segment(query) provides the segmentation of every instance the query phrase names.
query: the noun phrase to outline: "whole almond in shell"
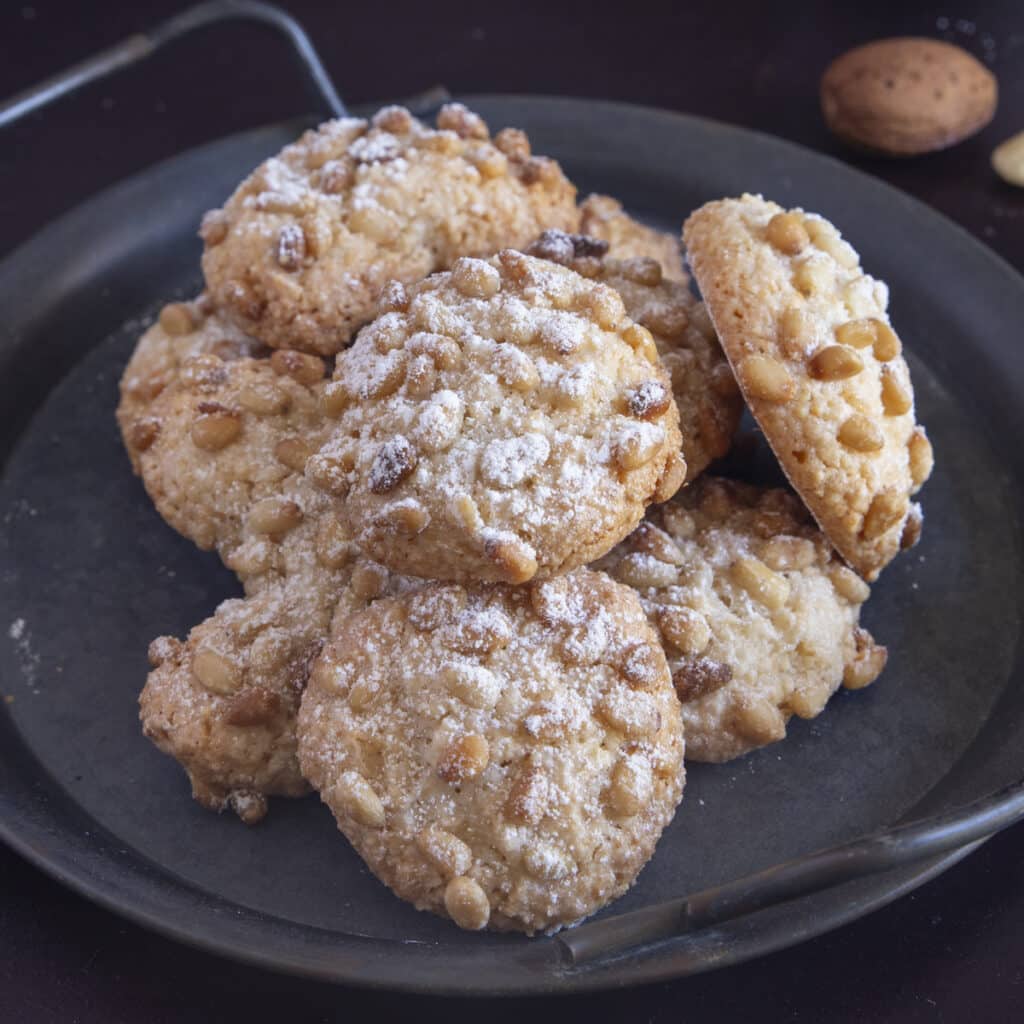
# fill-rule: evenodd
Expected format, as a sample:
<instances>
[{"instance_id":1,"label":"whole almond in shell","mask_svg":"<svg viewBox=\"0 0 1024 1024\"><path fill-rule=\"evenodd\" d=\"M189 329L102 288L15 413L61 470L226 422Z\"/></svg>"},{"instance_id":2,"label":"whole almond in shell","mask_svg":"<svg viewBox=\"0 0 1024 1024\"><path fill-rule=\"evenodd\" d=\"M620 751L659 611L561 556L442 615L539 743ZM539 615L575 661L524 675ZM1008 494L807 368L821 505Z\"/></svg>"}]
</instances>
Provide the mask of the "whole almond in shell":
<instances>
[{"instance_id":1,"label":"whole almond in shell","mask_svg":"<svg viewBox=\"0 0 1024 1024\"><path fill-rule=\"evenodd\" d=\"M850 50L835 60L826 71L821 82L821 103L826 122L832 132L852 145L893 156L909 156L942 149L964 140L989 123L995 111L998 91L995 77L976 58L952 44L927 38L903 37L879 40Z\"/></svg>"}]
</instances>

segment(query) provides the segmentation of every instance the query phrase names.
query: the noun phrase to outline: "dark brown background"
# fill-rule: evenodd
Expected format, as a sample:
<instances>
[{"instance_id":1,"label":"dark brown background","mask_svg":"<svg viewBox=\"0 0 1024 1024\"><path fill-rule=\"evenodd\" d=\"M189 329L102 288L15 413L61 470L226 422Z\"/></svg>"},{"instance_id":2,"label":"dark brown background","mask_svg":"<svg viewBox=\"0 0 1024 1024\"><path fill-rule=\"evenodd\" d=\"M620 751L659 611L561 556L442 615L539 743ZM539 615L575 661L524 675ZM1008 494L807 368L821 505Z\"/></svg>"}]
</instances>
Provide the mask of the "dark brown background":
<instances>
[{"instance_id":1,"label":"dark brown background","mask_svg":"<svg viewBox=\"0 0 1024 1024\"><path fill-rule=\"evenodd\" d=\"M753 127L838 155L933 205L1024 270L1024 192L1001 184L988 167L991 148L1024 125L1024 4L1013 2L949 6L862 2L840 11L837 4L703 3L670 5L522 3L296 3L284 4L304 21L345 99L352 103L404 96L441 81L454 92L531 92L608 98L667 107ZM282 978L176 946L94 907L0 848L0 1019L20 1021L133 1022L294 1019L323 1021L352 1016L440 1013L451 1019L519 1020L523 1013L626 1018L641 1021L1010 1021L1024 1012L1024 830L995 838L971 858L913 895L843 930L753 963L681 982L568 1001L447 1002L373 994ZM0 135L0 252L5 254L52 218L114 181L208 139L312 109L314 101L283 44L260 27L217 27ZM944 154L894 164L844 154L824 131L817 105L816 81L831 58L856 43L892 34L928 35L957 41L983 59L1000 77L1001 101L996 121L978 137ZM0 97L7 96L186 5L174 2L90 3L7 3L0 12Z\"/></svg>"}]
</instances>

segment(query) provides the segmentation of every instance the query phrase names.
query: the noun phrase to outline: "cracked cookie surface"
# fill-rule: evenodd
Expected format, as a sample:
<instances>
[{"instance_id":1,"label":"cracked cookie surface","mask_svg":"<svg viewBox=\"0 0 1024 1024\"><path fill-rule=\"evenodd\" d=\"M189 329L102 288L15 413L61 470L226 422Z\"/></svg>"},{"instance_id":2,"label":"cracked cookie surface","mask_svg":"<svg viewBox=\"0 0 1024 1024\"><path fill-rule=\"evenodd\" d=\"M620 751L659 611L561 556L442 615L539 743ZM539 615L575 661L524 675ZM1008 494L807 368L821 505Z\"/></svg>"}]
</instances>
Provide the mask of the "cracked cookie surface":
<instances>
[{"instance_id":1,"label":"cracked cookie surface","mask_svg":"<svg viewBox=\"0 0 1024 1024\"><path fill-rule=\"evenodd\" d=\"M650 511L641 528L596 565L637 590L649 618L660 634L682 705L688 757L701 761L723 762L785 737L789 717L814 718L841 684L855 690L872 683L885 665L886 653L858 623L860 608L871 588L837 558L826 539L793 494L705 476L668 503Z\"/></svg>"},{"instance_id":2,"label":"cracked cookie surface","mask_svg":"<svg viewBox=\"0 0 1024 1024\"><path fill-rule=\"evenodd\" d=\"M926 433L915 421L913 390L901 343L887 319L888 287L862 271L857 253L825 218L799 210L786 211L756 195L711 202L690 216L683 229L690 264L723 347L750 408L786 474L840 554L865 578L872 581L901 548L915 544L921 529L921 507L909 500L931 473L933 455Z\"/></svg>"},{"instance_id":3,"label":"cracked cookie surface","mask_svg":"<svg viewBox=\"0 0 1024 1024\"><path fill-rule=\"evenodd\" d=\"M336 418L334 435L307 464L306 474L325 491L339 497L339 511L365 553L400 573L460 581L522 582L567 571L604 554L637 524L647 504L672 495L685 475L675 401L648 331L628 318L617 292L552 262L507 249L491 260L459 259L452 269L407 289L397 284L384 299L387 310L338 357L333 381L324 393L324 409Z\"/></svg>"},{"instance_id":4,"label":"cracked cookie surface","mask_svg":"<svg viewBox=\"0 0 1024 1024\"><path fill-rule=\"evenodd\" d=\"M371 870L400 896L418 907L451 917L462 928L552 932L588 916L629 888L674 812L683 787L683 731L665 657L634 593L600 573L581 571L525 587L430 584L343 620L317 661L300 709L298 732L301 767Z\"/></svg>"},{"instance_id":5,"label":"cracked cookie surface","mask_svg":"<svg viewBox=\"0 0 1024 1024\"><path fill-rule=\"evenodd\" d=\"M352 118L331 121L308 133L253 171L223 207L206 215L200 232L204 240L203 269L211 296L241 327L267 345L333 355L374 315L381 290L392 279L410 282L447 267L460 255L490 255L503 247L525 245L546 227L576 228L575 190L552 159L532 155L526 134L511 128L492 137L482 118L458 104L448 104L438 115L438 129L428 128L400 107L384 107L370 122Z\"/></svg>"}]
</instances>

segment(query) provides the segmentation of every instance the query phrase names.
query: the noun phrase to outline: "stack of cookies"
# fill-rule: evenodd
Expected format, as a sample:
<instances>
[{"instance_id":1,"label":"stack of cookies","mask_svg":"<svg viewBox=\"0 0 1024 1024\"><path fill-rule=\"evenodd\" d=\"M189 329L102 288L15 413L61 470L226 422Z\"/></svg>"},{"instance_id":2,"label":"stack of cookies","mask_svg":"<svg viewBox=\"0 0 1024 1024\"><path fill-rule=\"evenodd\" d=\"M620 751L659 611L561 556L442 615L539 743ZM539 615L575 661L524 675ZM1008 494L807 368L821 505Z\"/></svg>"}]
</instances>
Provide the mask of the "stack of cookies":
<instances>
[{"instance_id":1,"label":"stack of cookies","mask_svg":"<svg viewBox=\"0 0 1024 1024\"><path fill-rule=\"evenodd\" d=\"M648 858L682 797L685 756L722 762L784 737L789 716L815 717L840 685L862 688L879 675L887 655L857 623L870 580L921 532L921 510L909 500L931 472L931 447L915 419L909 374L887 314L886 286L861 272L857 255L826 220L750 196L710 203L685 222L684 243L704 304L693 296L678 240L634 222L614 199L594 195L581 204L555 161L533 155L524 133L508 127L493 137L479 116L453 103L429 129L399 107L323 125L263 164L203 223L205 292L194 301L166 306L125 369L118 418L132 463L164 519L239 575L246 596L226 601L185 639L157 638L140 707L145 734L186 768L197 801L256 823L271 796L299 796L315 788L370 869L401 897L471 928L552 931L579 921L627 890ZM704 470L728 452L746 403L797 494L709 476Z\"/></svg>"}]
</instances>

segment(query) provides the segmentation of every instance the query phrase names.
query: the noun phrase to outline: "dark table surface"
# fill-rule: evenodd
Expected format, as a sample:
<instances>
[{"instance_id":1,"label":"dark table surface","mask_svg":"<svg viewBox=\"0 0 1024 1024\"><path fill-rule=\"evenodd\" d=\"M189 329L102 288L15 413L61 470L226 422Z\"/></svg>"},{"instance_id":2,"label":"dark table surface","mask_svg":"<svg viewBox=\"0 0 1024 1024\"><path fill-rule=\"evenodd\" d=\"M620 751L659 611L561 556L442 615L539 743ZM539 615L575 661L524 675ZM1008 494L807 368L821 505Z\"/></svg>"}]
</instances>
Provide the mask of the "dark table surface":
<instances>
[{"instance_id":1,"label":"dark table surface","mask_svg":"<svg viewBox=\"0 0 1024 1024\"><path fill-rule=\"evenodd\" d=\"M297 1L285 4L308 28L343 96L351 103L406 96L440 81L454 93L525 92L609 98L665 107L753 127L839 156L934 206L1024 270L1024 192L999 183L987 162L994 144L1024 127L1024 10L1019 1L946 7L913 3L773 4L758 2L668 4L442 3L321 4ZM435 1012L453 1020L484 1014L496 1021L532 1014L610 1015L642 1021L1011 1021L1024 1017L1024 828L993 839L970 858L915 893L838 932L746 965L670 984L547 1003L447 1001L372 993L280 977L178 946L94 907L0 847L0 1020L9 1021L137 1022L294 1019L313 1020ZM217 27L38 115L0 136L0 252L5 254L47 222L105 186L162 159L211 139L313 108L313 99L282 43L259 27ZM895 33L939 37L959 43L988 63L1000 80L998 117L981 135L943 154L895 163L846 154L826 133L817 107L817 81L831 57L858 43ZM186 6L181 2L85 3L7 3L0 12L0 97L7 96Z\"/></svg>"}]
</instances>

